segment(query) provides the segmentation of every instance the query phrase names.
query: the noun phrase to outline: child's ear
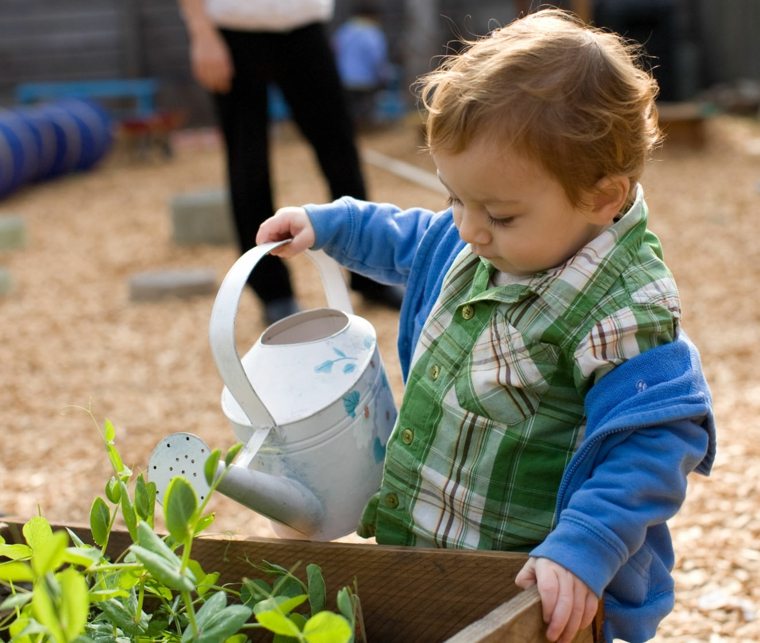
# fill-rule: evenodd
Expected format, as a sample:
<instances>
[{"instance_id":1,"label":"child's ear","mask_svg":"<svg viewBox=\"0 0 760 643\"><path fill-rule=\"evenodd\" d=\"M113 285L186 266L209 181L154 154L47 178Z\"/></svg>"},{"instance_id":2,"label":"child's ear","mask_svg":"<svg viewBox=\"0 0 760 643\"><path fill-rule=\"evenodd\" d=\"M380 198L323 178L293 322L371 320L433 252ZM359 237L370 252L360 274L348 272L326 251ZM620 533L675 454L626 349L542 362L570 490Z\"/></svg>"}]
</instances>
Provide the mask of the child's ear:
<instances>
[{"instance_id":1,"label":"child's ear","mask_svg":"<svg viewBox=\"0 0 760 643\"><path fill-rule=\"evenodd\" d=\"M590 197L591 206L588 215L593 223L601 225L609 225L620 214L628 199L632 181L628 177L621 175L611 175L600 179L595 185L591 192Z\"/></svg>"}]
</instances>

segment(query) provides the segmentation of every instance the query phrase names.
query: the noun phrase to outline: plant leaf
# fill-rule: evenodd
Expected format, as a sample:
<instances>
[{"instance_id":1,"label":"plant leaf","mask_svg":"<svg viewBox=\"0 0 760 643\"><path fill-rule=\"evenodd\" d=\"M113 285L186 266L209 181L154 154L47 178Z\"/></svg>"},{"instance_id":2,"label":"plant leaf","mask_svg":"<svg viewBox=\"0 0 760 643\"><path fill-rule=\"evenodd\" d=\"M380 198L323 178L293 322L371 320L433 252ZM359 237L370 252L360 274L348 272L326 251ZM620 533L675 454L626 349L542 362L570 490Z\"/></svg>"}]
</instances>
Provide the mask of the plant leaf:
<instances>
[{"instance_id":1,"label":"plant leaf","mask_svg":"<svg viewBox=\"0 0 760 643\"><path fill-rule=\"evenodd\" d=\"M210 525L214 523L215 519L215 515L213 512L204 515L197 520L194 531L194 536L198 535L207 529Z\"/></svg>"},{"instance_id":2,"label":"plant leaf","mask_svg":"<svg viewBox=\"0 0 760 643\"><path fill-rule=\"evenodd\" d=\"M248 637L244 634L236 634L232 636L225 639L224 643L246 643L249 641Z\"/></svg>"},{"instance_id":3,"label":"plant leaf","mask_svg":"<svg viewBox=\"0 0 760 643\"><path fill-rule=\"evenodd\" d=\"M146 482L144 477L141 473L136 479L135 488L135 510L138 518L152 524L155 510L155 503L157 492L155 482Z\"/></svg>"},{"instance_id":4,"label":"plant leaf","mask_svg":"<svg viewBox=\"0 0 760 643\"><path fill-rule=\"evenodd\" d=\"M206 623L210 621L213 615L225 608L227 604L226 594L222 591L217 591L207 598L202 606L198 611L196 615L196 622L200 630L201 628L202 630Z\"/></svg>"},{"instance_id":5,"label":"plant leaf","mask_svg":"<svg viewBox=\"0 0 760 643\"><path fill-rule=\"evenodd\" d=\"M123 479L120 483L121 491L121 510L123 519L132 540L136 540L137 536L137 518L134 506L129 496L127 487Z\"/></svg>"},{"instance_id":6,"label":"plant leaf","mask_svg":"<svg viewBox=\"0 0 760 643\"><path fill-rule=\"evenodd\" d=\"M256 614L256 620L267 629L277 634L294 637L298 637L300 633L298 626L285 615L277 609L265 611Z\"/></svg>"},{"instance_id":7,"label":"plant leaf","mask_svg":"<svg viewBox=\"0 0 760 643\"><path fill-rule=\"evenodd\" d=\"M207 459L204 465L204 474L206 481L209 486L213 485L216 476L218 465L221 455L221 451L218 449L214 449Z\"/></svg>"},{"instance_id":8,"label":"plant leaf","mask_svg":"<svg viewBox=\"0 0 760 643\"><path fill-rule=\"evenodd\" d=\"M84 546L79 547L67 547L64 553L63 562L77 565L86 569L100 562L102 558L101 552L95 548Z\"/></svg>"},{"instance_id":9,"label":"plant leaf","mask_svg":"<svg viewBox=\"0 0 760 643\"><path fill-rule=\"evenodd\" d=\"M22 528L23 535L27 543L33 550L49 539L52 535L52 528L47 520L40 516L35 516L25 523Z\"/></svg>"},{"instance_id":10,"label":"plant leaf","mask_svg":"<svg viewBox=\"0 0 760 643\"><path fill-rule=\"evenodd\" d=\"M109 528L111 517L109 508L104 500L98 496L93 502L90 511L90 527L93 540L100 548L105 547L108 541L109 535Z\"/></svg>"},{"instance_id":11,"label":"plant leaf","mask_svg":"<svg viewBox=\"0 0 760 643\"><path fill-rule=\"evenodd\" d=\"M32 599L32 592L24 592L22 593L12 594L0 603L0 612L11 611L9 610L20 609Z\"/></svg>"},{"instance_id":12,"label":"plant leaf","mask_svg":"<svg viewBox=\"0 0 760 643\"><path fill-rule=\"evenodd\" d=\"M307 573L308 593L308 597L312 615L325 610L326 598L326 589L324 580L320 566L315 564L308 564L306 568Z\"/></svg>"},{"instance_id":13,"label":"plant leaf","mask_svg":"<svg viewBox=\"0 0 760 643\"><path fill-rule=\"evenodd\" d=\"M221 610L214 613L201 630L197 638L192 638L192 631L190 631L190 638L185 638L188 634L189 626L183 633L182 641L193 641L193 643L217 643L226 639L239 631L248 621L251 615L251 609L237 604L228 606Z\"/></svg>"},{"instance_id":14,"label":"plant leaf","mask_svg":"<svg viewBox=\"0 0 760 643\"><path fill-rule=\"evenodd\" d=\"M113 626L114 625L128 635L135 636L140 633L140 629L137 623L135 623L132 612L123 602L115 598L113 598L98 603L98 607L104 614Z\"/></svg>"},{"instance_id":15,"label":"plant leaf","mask_svg":"<svg viewBox=\"0 0 760 643\"><path fill-rule=\"evenodd\" d=\"M280 596L276 596L265 599L253 606L253 612L257 614L269 611L276 610L285 615L288 614L307 600L307 594L302 594L294 597Z\"/></svg>"},{"instance_id":16,"label":"plant leaf","mask_svg":"<svg viewBox=\"0 0 760 643\"><path fill-rule=\"evenodd\" d=\"M233 461L237 455L243 447L243 443L238 442L229 449L225 456L225 466L226 468L230 467Z\"/></svg>"},{"instance_id":17,"label":"plant leaf","mask_svg":"<svg viewBox=\"0 0 760 643\"><path fill-rule=\"evenodd\" d=\"M175 591L193 591L194 587L194 583L188 570L182 571L178 558L176 566L162 556L146 548L133 544L130 549L147 570L158 582Z\"/></svg>"},{"instance_id":18,"label":"plant leaf","mask_svg":"<svg viewBox=\"0 0 760 643\"><path fill-rule=\"evenodd\" d=\"M126 468L118 451L112 443L106 443L106 450L109 460L116 475L120 480L124 480L124 473Z\"/></svg>"},{"instance_id":19,"label":"plant leaf","mask_svg":"<svg viewBox=\"0 0 760 643\"><path fill-rule=\"evenodd\" d=\"M12 561L0 564L0 580L11 582L31 582L34 578L34 574L30 565L24 562L18 561Z\"/></svg>"},{"instance_id":20,"label":"plant leaf","mask_svg":"<svg viewBox=\"0 0 760 643\"><path fill-rule=\"evenodd\" d=\"M147 523L141 521L137 528L137 543L130 546L130 550L156 580L170 588L179 591L193 591L196 578L190 569L182 570L180 559L153 530Z\"/></svg>"},{"instance_id":21,"label":"plant leaf","mask_svg":"<svg viewBox=\"0 0 760 643\"><path fill-rule=\"evenodd\" d=\"M34 615L37 620L49 630L50 634L55 641L66 641L54 602L49 587L48 579L43 578L37 580L34 584L32 601L31 603Z\"/></svg>"},{"instance_id":22,"label":"plant leaf","mask_svg":"<svg viewBox=\"0 0 760 643\"><path fill-rule=\"evenodd\" d=\"M25 544L0 544L0 555L12 560L25 559L29 558L32 552L31 548Z\"/></svg>"},{"instance_id":23,"label":"plant leaf","mask_svg":"<svg viewBox=\"0 0 760 643\"><path fill-rule=\"evenodd\" d=\"M49 539L39 542L32 547L33 553L31 559L32 569L37 576L43 576L49 572L57 570L63 562L65 550L68 545L68 534L64 531L57 531L52 533Z\"/></svg>"},{"instance_id":24,"label":"plant leaf","mask_svg":"<svg viewBox=\"0 0 760 643\"><path fill-rule=\"evenodd\" d=\"M349 622L353 624L355 617L355 608L350 591L347 587L343 587L338 591L336 600L337 606L340 612Z\"/></svg>"},{"instance_id":25,"label":"plant leaf","mask_svg":"<svg viewBox=\"0 0 760 643\"><path fill-rule=\"evenodd\" d=\"M142 521L137 525L137 544L160 555L173 563L179 565L180 561L174 552L154 530L146 523Z\"/></svg>"},{"instance_id":26,"label":"plant leaf","mask_svg":"<svg viewBox=\"0 0 760 643\"><path fill-rule=\"evenodd\" d=\"M353 633L350 625L345 618L332 612L326 611L322 611L310 618L304 626L303 631L303 635L308 643L349 643Z\"/></svg>"},{"instance_id":27,"label":"plant leaf","mask_svg":"<svg viewBox=\"0 0 760 643\"><path fill-rule=\"evenodd\" d=\"M217 572L206 574L199 562L195 560L190 560L188 563L188 568L193 574L196 580L196 591L199 596L203 596L215 585L219 578L220 574Z\"/></svg>"},{"instance_id":28,"label":"plant leaf","mask_svg":"<svg viewBox=\"0 0 760 643\"><path fill-rule=\"evenodd\" d=\"M116 432L113 424L108 418L104 422L104 438L107 444L112 444L115 439Z\"/></svg>"},{"instance_id":29,"label":"plant leaf","mask_svg":"<svg viewBox=\"0 0 760 643\"><path fill-rule=\"evenodd\" d=\"M67 568L57 575L61 588L61 606L60 610L62 625L67 640L72 640L84 632L89 610L88 590L87 583L84 576L73 568Z\"/></svg>"},{"instance_id":30,"label":"plant leaf","mask_svg":"<svg viewBox=\"0 0 760 643\"><path fill-rule=\"evenodd\" d=\"M198 501L195 491L190 483L184 477L176 476L169 483L164 496L164 510L167 529L176 542L183 543L192 536L198 505Z\"/></svg>"}]
</instances>

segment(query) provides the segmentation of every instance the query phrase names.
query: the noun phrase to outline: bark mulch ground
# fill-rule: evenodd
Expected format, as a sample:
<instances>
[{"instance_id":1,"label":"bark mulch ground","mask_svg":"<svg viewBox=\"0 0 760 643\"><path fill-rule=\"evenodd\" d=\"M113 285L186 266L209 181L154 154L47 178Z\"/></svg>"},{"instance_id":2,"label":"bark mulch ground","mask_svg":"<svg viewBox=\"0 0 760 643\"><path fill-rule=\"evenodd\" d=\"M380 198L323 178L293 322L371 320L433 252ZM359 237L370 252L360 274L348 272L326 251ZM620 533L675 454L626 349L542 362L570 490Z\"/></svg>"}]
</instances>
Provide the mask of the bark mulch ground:
<instances>
[{"instance_id":1,"label":"bark mulch ground","mask_svg":"<svg viewBox=\"0 0 760 643\"><path fill-rule=\"evenodd\" d=\"M40 511L51 520L86 522L92 498L101 493L111 472L96 429L108 417L117 427L117 443L130 467L142 471L155 443L169 432L195 432L214 447L226 448L235 441L218 405L221 385L208 348L207 327L214 295L136 303L129 300L129 279L138 272L163 269L212 269L220 281L236 257L233 246L179 246L173 242L168 202L177 194L221 187L224 181L219 145L212 132L178 135L173 159L134 160L118 150L97 170L26 188L0 202L0 214L21 215L27 227L27 247L0 253L0 265L12 274L14 290L0 299L0 428L0 511L26 518ZM719 116L708 123L708 146L697 150L666 145L649 167L643 180L651 210L651 226L659 235L682 292L685 328L700 348L713 393L719 429L719 451L712 478L693 477L685 507L671 523L676 549L677 606L661 627L658 641L760 641L760 447L756 431L760 408L760 303L757 296L760 279L760 128L756 122ZM276 130L274 156L278 200L281 205L323 201L328 197L309 150L286 125ZM368 164L367 171L372 198L410 206L443 207L441 194ZM362 146L431 170L430 163L419 150L418 127L413 122L362 136ZM355 300L356 311L376 325L394 391L400 397L401 383L394 351L396 314ZM223 497L215 499L216 530L246 535L273 535L266 521ZM263 330L258 303L246 293L239 314L239 346L249 347ZM305 307L321 304L321 292L305 258L292 263L298 296Z\"/></svg>"}]
</instances>

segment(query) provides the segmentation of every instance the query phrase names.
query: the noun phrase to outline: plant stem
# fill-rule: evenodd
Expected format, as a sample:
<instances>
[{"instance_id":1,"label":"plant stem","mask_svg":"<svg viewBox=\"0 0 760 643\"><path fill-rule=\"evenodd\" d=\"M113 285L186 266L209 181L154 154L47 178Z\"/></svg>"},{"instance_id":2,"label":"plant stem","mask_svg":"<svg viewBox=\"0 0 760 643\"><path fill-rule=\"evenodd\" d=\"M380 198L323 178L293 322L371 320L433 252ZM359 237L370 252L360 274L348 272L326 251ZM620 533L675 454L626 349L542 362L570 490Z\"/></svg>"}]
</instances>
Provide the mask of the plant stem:
<instances>
[{"instance_id":1,"label":"plant stem","mask_svg":"<svg viewBox=\"0 0 760 643\"><path fill-rule=\"evenodd\" d=\"M145 591L144 584L140 583L138 595L138 599L136 608L135 613L135 618L138 622L142 611L144 600L144 595Z\"/></svg>"},{"instance_id":2,"label":"plant stem","mask_svg":"<svg viewBox=\"0 0 760 643\"><path fill-rule=\"evenodd\" d=\"M191 596L190 592L184 591L180 594L182 595L182 599L185 605L187 616L193 631L194 637L198 638L199 632L194 607Z\"/></svg>"}]
</instances>

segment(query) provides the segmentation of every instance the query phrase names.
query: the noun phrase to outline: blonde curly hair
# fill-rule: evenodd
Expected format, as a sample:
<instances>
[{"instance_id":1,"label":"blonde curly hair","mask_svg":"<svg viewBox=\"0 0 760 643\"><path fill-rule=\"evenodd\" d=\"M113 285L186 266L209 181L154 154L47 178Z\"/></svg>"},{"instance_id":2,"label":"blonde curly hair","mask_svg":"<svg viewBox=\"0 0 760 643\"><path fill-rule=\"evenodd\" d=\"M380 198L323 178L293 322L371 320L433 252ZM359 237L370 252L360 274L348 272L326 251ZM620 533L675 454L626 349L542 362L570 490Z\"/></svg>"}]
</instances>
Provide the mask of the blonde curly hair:
<instances>
[{"instance_id":1,"label":"blonde curly hair","mask_svg":"<svg viewBox=\"0 0 760 643\"><path fill-rule=\"evenodd\" d=\"M440 67L419 79L421 100L427 111L426 138L428 150L458 153L480 136L505 144L536 160L559 181L574 206L605 176L618 175L629 177L632 186L640 179L645 163L661 139L655 102L658 88L653 76L640 65L641 48L615 34L585 25L571 13L556 9L544 9L499 28L481 39L463 42L466 48L459 54L446 57Z\"/></svg>"}]
</instances>

